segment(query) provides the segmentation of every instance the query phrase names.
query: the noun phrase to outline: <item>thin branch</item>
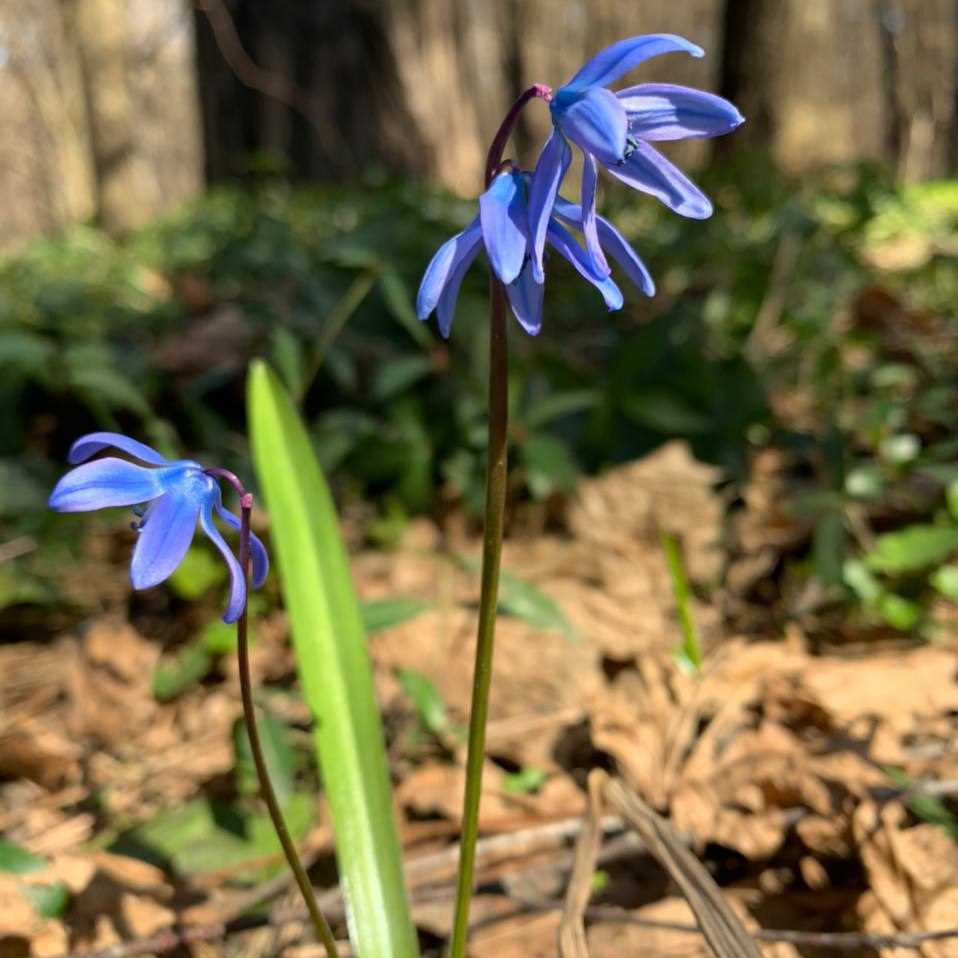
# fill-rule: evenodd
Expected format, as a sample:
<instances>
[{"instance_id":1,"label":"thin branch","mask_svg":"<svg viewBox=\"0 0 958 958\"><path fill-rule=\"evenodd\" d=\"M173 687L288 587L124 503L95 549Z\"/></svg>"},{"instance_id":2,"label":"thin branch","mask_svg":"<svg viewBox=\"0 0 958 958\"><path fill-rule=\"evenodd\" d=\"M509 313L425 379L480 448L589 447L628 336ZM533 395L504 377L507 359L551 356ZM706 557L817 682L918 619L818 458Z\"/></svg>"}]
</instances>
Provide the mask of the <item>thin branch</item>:
<instances>
[{"instance_id":1,"label":"thin branch","mask_svg":"<svg viewBox=\"0 0 958 958\"><path fill-rule=\"evenodd\" d=\"M326 141L334 140L334 148L343 148L344 144L333 124L322 124L317 108L311 97L294 83L261 67L245 49L235 24L223 0L196 0L196 4L208 20L216 45L228 67L243 85L285 105L298 114Z\"/></svg>"}]
</instances>

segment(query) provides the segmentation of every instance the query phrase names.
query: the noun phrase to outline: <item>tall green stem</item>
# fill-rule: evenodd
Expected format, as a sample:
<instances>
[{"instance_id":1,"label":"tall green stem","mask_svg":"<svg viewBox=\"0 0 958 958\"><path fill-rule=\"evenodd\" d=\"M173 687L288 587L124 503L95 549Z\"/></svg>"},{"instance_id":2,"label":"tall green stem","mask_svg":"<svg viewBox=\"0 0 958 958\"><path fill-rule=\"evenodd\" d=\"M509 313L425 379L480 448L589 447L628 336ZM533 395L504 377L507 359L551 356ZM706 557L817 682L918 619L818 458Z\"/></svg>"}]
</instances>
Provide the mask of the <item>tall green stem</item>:
<instances>
[{"instance_id":1,"label":"tall green stem","mask_svg":"<svg viewBox=\"0 0 958 958\"><path fill-rule=\"evenodd\" d=\"M463 958L467 942L469 911L473 882L490 689L507 482L508 377L505 292L500 282L492 277L490 285L489 388L488 452L480 604L469 727L465 790L455 913L450 946L450 958Z\"/></svg>"},{"instance_id":2,"label":"tall green stem","mask_svg":"<svg viewBox=\"0 0 958 958\"><path fill-rule=\"evenodd\" d=\"M318 937L325 949L327 958L338 958L335 938L318 905L312 886L287 827L268 772L259 734L253 698L249 656L247 603L237 623L237 645L241 694L246 727L262 796L267 806L272 823L303 898ZM241 495L241 522L239 552L239 560L249 589L250 523L252 495L243 491Z\"/></svg>"}]
</instances>

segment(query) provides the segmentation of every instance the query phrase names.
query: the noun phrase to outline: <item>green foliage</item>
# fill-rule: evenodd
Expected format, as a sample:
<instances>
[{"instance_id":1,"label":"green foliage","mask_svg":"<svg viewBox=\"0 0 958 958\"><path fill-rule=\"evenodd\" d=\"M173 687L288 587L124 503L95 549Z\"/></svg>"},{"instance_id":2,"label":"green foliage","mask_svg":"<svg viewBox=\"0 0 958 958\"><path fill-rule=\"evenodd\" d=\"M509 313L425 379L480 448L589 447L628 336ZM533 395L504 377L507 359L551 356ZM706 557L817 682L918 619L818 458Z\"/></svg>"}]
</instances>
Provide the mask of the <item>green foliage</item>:
<instances>
[{"instance_id":1,"label":"green foliage","mask_svg":"<svg viewBox=\"0 0 958 958\"><path fill-rule=\"evenodd\" d=\"M517 771L506 775L503 780L503 790L508 794L528 794L537 792L544 784L548 776L546 772L542 769L530 766L525 766Z\"/></svg>"},{"instance_id":2,"label":"green foliage","mask_svg":"<svg viewBox=\"0 0 958 958\"><path fill-rule=\"evenodd\" d=\"M652 301L627 288L625 310L607 314L593 290L559 259L550 260L544 330L534 341L510 329L510 495L543 501L566 495L579 475L643 455L671 437L686 438L699 458L721 465L732 482L746 480L753 451L772 443L800 465L804 488L788 505L816 531L794 568L821 580L829 597L858 595L843 589L845 560L865 559L861 514L875 536L938 523L942 490L958 479L958 445L950 438L956 398L951 320L958 293L954 181L897 188L870 169L844 169L794 182L756 158L703 174L718 211L709 221L688 221L628 191L609 191L610 214L648 262L660 290ZM0 477L7 492L0 506L0 530L6 538L58 528L39 515L70 439L89 428L123 428L178 454L192 449L228 467L243 461L242 375L250 355L268 355L296 402L337 497L377 502L383 522L368 526L375 542L391 544L412 514L459 502L477 515L482 511L486 396L486 272L479 264L465 276L453 335L447 342L414 316L413 299L423 268L439 243L474 216L473 204L418 186L392 182L300 190L265 179L257 190L221 189L121 243L85 226L42 241L0 262ZM875 570L885 589L925 609L931 596L949 596L948 580L931 565L912 582L885 581L901 574ZM23 588L1 590L7 603L52 601L29 558L13 571ZM193 583L181 576L171 584L185 597Z\"/></svg>"},{"instance_id":3,"label":"green foliage","mask_svg":"<svg viewBox=\"0 0 958 958\"><path fill-rule=\"evenodd\" d=\"M234 866L243 880L256 881L282 867L280 856L281 848L269 817L259 811L258 788L245 728L241 721L234 728L234 777L238 799L230 804L201 796L179 807L162 811L150 820L127 831L115 842L114 849L185 875L200 874ZM294 752L289 728L265 711L259 721L264 750L272 781L288 827L294 838L299 840L306 836L314 817L315 801L313 793L297 788L297 757ZM263 868L263 858L277 857L277 865Z\"/></svg>"},{"instance_id":4,"label":"green foliage","mask_svg":"<svg viewBox=\"0 0 958 958\"><path fill-rule=\"evenodd\" d=\"M410 669L398 669L397 676L403 691L413 704L424 728L435 735L440 736L450 731L450 725L444 702L434 684L423 673Z\"/></svg>"}]
</instances>

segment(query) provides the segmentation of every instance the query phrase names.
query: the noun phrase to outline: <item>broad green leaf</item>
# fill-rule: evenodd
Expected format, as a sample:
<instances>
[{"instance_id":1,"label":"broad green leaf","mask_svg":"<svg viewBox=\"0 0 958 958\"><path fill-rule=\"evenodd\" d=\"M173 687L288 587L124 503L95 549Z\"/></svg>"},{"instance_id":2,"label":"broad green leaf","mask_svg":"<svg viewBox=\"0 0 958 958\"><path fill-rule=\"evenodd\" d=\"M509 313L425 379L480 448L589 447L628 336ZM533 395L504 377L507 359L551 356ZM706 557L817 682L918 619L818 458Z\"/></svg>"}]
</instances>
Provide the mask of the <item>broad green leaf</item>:
<instances>
[{"instance_id":1,"label":"broad green leaf","mask_svg":"<svg viewBox=\"0 0 958 958\"><path fill-rule=\"evenodd\" d=\"M558 418L575 413L581 412L594 406L599 399L599 390L587 389L555 392L548 394L531 405L525 416L525 424L528 429L532 430L540 428Z\"/></svg>"},{"instance_id":2,"label":"broad green leaf","mask_svg":"<svg viewBox=\"0 0 958 958\"><path fill-rule=\"evenodd\" d=\"M953 602L958 602L958 565L950 564L938 568L932 575L930 579L931 583L938 592Z\"/></svg>"},{"instance_id":3,"label":"broad green leaf","mask_svg":"<svg viewBox=\"0 0 958 958\"><path fill-rule=\"evenodd\" d=\"M553 436L546 434L536 434L528 437L519 447L519 455L526 471L526 477L530 492L536 499L543 499L557 491L568 491L573 488L578 474L577 468L566 445Z\"/></svg>"},{"instance_id":4,"label":"broad green leaf","mask_svg":"<svg viewBox=\"0 0 958 958\"><path fill-rule=\"evenodd\" d=\"M287 727L267 710L258 709L257 723L263 754L272 784L280 805L285 807L293 793L295 769L294 755L289 740ZM235 763L236 790L242 795L256 795L260 789L245 722L238 719L233 728Z\"/></svg>"},{"instance_id":5,"label":"broad green leaf","mask_svg":"<svg viewBox=\"0 0 958 958\"><path fill-rule=\"evenodd\" d=\"M885 593L878 600L877 607L883 619L894 628L901 631L908 631L917 625L921 616L921 607L916 603L899 595L892 593Z\"/></svg>"},{"instance_id":6,"label":"broad green leaf","mask_svg":"<svg viewBox=\"0 0 958 958\"><path fill-rule=\"evenodd\" d=\"M500 572L500 585L498 611L502 614L513 616L540 630L561 632L569 641L577 642L581 640L581 636L553 599L534 585L506 570ZM458 562L470 571L479 572L481 565L479 559L474 557L461 557Z\"/></svg>"},{"instance_id":7,"label":"broad green leaf","mask_svg":"<svg viewBox=\"0 0 958 958\"><path fill-rule=\"evenodd\" d=\"M23 885L22 892L40 917L46 919L59 917L65 912L70 900L70 893L68 888L61 880L50 884Z\"/></svg>"},{"instance_id":8,"label":"broad green leaf","mask_svg":"<svg viewBox=\"0 0 958 958\"><path fill-rule=\"evenodd\" d=\"M161 702L170 701L197 684L206 676L212 666L212 656L202 640L194 640L182 648L171 658L163 660L155 667L152 680L152 690L154 698Z\"/></svg>"},{"instance_id":9,"label":"broad green leaf","mask_svg":"<svg viewBox=\"0 0 958 958\"><path fill-rule=\"evenodd\" d=\"M224 809L214 808L206 798L198 798L180 807L161 812L150 820L124 834L113 846L114 850L149 861L162 867L170 867L182 874L194 874L207 872L253 859L259 854L245 839L242 815Z\"/></svg>"},{"instance_id":10,"label":"broad green leaf","mask_svg":"<svg viewBox=\"0 0 958 958\"><path fill-rule=\"evenodd\" d=\"M224 581L226 576L226 568L219 556L215 558L207 548L194 546L190 548L179 565L168 580L171 587L179 597L189 601L196 600L212 587Z\"/></svg>"},{"instance_id":11,"label":"broad green leaf","mask_svg":"<svg viewBox=\"0 0 958 958\"><path fill-rule=\"evenodd\" d=\"M4 872L16 874L27 874L41 870L45 867L46 863L42 858L36 856L19 846L5 839L0 838L0 872Z\"/></svg>"},{"instance_id":12,"label":"broad green leaf","mask_svg":"<svg viewBox=\"0 0 958 958\"><path fill-rule=\"evenodd\" d=\"M410 918L403 879L383 737L361 615L332 499L303 425L279 381L263 362L254 362L249 375L249 413L252 447L257 474L271 519L271 531L283 594L287 605L303 692L315 719L314 736L336 836L341 881L348 888L349 928L354 948L359 955L404 958L417 954L417 940Z\"/></svg>"},{"instance_id":13,"label":"broad green leaf","mask_svg":"<svg viewBox=\"0 0 958 958\"><path fill-rule=\"evenodd\" d=\"M712 426L709 418L691 406L681 397L665 392L655 392L643 394L633 394L626 397L623 402L623 410L629 418L641 425L667 435L693 435L707 433Z\"/></svg>"},{"instance_id":14,"label":"broad green leaf","mask_svg":"<svg viewBox=\"0 0 958 958\"><path fill-rule=\"evenodd\" d=\"M432 372L433 364L430 356L423 354L389 358L382 362L373 378L371 392L374 399L384 401L403 392Z\"/></svg>"},{"instance_id":15,"label":"broad green leaf","mask_svg":"<svg viewBox=\"0 0 958 958\"><path fill-rule=\"evenodd\" d=\"M409 291L402 279L397 273L387 269L383 271L379 278L380 288L386 307L391 314L420 346L427 348L433 345L433 337L425 323L421 322L416 315Z\"/></svg>"},{"instance_id":16,"label":"broad green leaf","mask_svg":"<svg viewBox=\"0 0 958 958\"><path fill-rule=\"evenodd\" d=\"M855 592L860 601L868 604L877 602L883 592L882 587L863 561L856 559L848 559L843 565L843 579L846 585Z\"/></svg>"},{"instance_id":17,"label":"broad green leaf","mask_svg":"<svg viewBox=\"0 0 958 958\"><path fill-rule=\"evenodd\" d=\"M581 638L578 632L553 599L535 586L507 571L502 571L500 581L499 609L503 613L520 619L530 625L546 631L558 631L571 641L578 642Z\"/></svg>"},{"instance_id":18,"label":"broad green leaf","mask_svg":"<svg viewBox=\"0 0 958 958\"><path fill-rule=\"evenodd\" d=\"M430 607L430 603L419 599L404 597L394 597L367 601L361 604L361 611L364 630L370 634L390 628L416 617Z\"/></svg>"},{"instance_id":19,"label":"broad green leaf","mask_svg":"<svg viewBox=\"0 0 958 958\"><path fill-rule=\"evenodd\" d=\"M422 723L432 734L440 734L448 729L449 723L444 701L433 683L423 673L410 669L398 669L397 676L403 691L412 702L416 709Z\"/></svg>"},{"instance_id":20,"label":"broad green leaf","mask_svg":"<svg viewBox=\"0 0 958 958\"><path fill-rule=\"evenodd\" d=\"M958 548L958 526L914 525L899 531L880 536L866 558L868 566L875 571L896 574L918 571L932 565L943 562Z\"/></svg>"},{"instance_id":21,"label":"broad green leaf","mask_svg":"<svg viewBox=\"0 0 958 958\"><path fill-rule=\"evenodd\" d=\"M527 794L537 792L544 784L547 778L547 773L541 768L526 766L515 772L504 776L502 787L503 791L509 794Z\"/></svg>"}]
</instances>

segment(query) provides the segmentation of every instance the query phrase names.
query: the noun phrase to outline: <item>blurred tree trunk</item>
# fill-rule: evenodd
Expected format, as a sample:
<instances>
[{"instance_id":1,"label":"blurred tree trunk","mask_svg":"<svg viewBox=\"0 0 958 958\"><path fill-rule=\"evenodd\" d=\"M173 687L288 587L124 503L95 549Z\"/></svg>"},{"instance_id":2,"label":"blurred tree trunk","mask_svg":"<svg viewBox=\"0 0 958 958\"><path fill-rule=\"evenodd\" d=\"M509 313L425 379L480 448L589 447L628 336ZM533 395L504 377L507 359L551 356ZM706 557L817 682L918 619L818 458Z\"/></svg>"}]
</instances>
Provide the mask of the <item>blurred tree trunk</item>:
<instances>
[{"instance_id":1,"label":"blurred tree trunk","mask_svg":"<svg viewBox=\"0 0 958 958\"><path fill-rule=\"evenodd\" d=\"M193 76L191 35L186 29L189 21L177 0L68 0L66 8L82 67L96 179L97 214L106 229L119 233L143 224L174 203L196 191L200 183L198 117Z\"/></svg>"},{"instance_id":2,"label":"blurred tree trunk","mask_svg":"<svg viewBox=\"0 0 958 958\"><path fill-rule=\"evenodd\" d=\"M914 179L945 175L955 165L956 83L958 76L958 4L953 0L807 0L787 4L776 0L726 0L723 92L737 102L749 120L734 143L769 148L779 165L797 172L827 163L866 159L887 161L903 178Z\"/></svg>"},{"instance_id":3,"label":"blurred tree trunk","mask_svg":"<svg viewBox=\"0 0 958 958\"><path fill-rule=\"evenodd\" d=\"M82 91L80 66L75 49L69 41L60 7L40 0L0 0L0 113L3 117L3 135L0 139L0 245L6 246L19 238L54 229L91 215L95 202L95 184L90 151L86 106Z\"/></svg>"},{"instance_id":4,"label":"blurred tree trunk","mask_svg":"<svg viewBox=\"0 0 958 958\"><path fill-rule=\"evenodd\" d=\"M73 6L71 19L82 64L97 185L98 217L106 228L112 231L128 230L148 220L156 211L158 199L142 157L135 148L135 130L141 118L136 115L127 74L126 0L78 0Z\"/></svg>"}]
</instances>

